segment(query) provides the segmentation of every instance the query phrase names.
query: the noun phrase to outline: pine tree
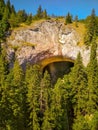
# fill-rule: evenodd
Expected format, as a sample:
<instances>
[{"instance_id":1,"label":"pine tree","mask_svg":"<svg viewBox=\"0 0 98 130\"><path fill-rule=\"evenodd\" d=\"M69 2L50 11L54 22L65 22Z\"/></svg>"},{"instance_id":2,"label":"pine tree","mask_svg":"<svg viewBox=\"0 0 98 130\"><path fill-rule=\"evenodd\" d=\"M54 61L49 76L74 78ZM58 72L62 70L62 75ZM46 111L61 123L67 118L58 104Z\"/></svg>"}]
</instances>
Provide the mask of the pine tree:
<instances>
[{"instance_id":1,"label":"pine tree","mask_svg":"<svg viewBox=\"0 0 98 130\"><path fill-rule=\"evenodd\" d=\"M94 37L91 48L90 62L88 63L87 70L88 84L88 103L87 101L88 114L94 114L92 113L96 110L98 110L98 105L97 107L98 103L98 66L96 53L97 45Z\"/></svg>"},{"instance_id":2,"label":"pine tree","mask_svg":"<svg viewBox=\"0 0 98 130\"><path fill-rule=\"evenodd\" d=\"M1 52L0 57L0 129L2 129L5 125L5 118L6 110L4 114L4 111L2 103L2 99L4 91L5 83L5 82L7 75L7 63L3 55L2 54ZM6 96L6 95L5 94L5 96Z\"/></svg>"},{"instance_id":3,"label":"pine tree","mask_svg":"<svg viewBox=\"0 0 98 130\"><path fill-rule=\"evenodd\" d=\"M41 19L43 16L43 11L41 5L38 7L37 14L36 15L37 19Z\"/></svg>"},{"instance_id":4,"label":"pine tree","mask_svg":"<svg viewBox=\"0 0 98 130\"><path fill-rule=\"evenodd\" d=\"M11 13L17 14L16 13L14 5L11 5Z\"/></svg>"},{"instance_id":5,"label":"pine tree","mask_svg":"<svg viewBox=\"0 0 98 130\"><path fill-rule=\"evenodd\" d=\"M64 80L58 79L57 83L56 83L54 88L53 91L52 97L51 112L52 128L58 130L64 130L62 129L66 130L64 129L68 130L70 129L69 124L69 119L68 110L68 106L69 106L67 101L66 86L64 82L62 81Z\"/></svg>"},{"instance_id":6,"label":"pine tree","mask_svg":"<svg viewBox=\"0 0 98 130\"><path fill-rule=\"evenodd\" d=\"M17 20L17 15L14 13L12 13L9 20L10 25L13 29L13 27L18 27L19 25L18 18Z\"/></svg>"},{"instance_id":7,"label":"pine tree","mask_svg":"<svg viewBox=\"0 0 98 130\"><path fill-rule=\"evenodd\" d=\"M9 11L7 7L5 7L5 8L2 20L3 25L3 29L5 36L6 34L6 33L9 29L10 28L9 19L10 15Z\"/></svg>"},{"instance_id":8,"label":"pine tree","mask_svg":"<svg viewBox=\"0 0 98 130\"><path fill-rule=\"evenodd\" d=\"M47 19L48 15L47 17L47 13L46 8L43 12L43 18Z\"/></svg>"},{"instance_id":9,"label":"pine tree","mask_svg":"<svg viewBox=\"0 0 98 130\"><path fill-rule=\"evenodd\" d=\"M17 13L17 17L18 23L21 23L26 21L27 19L27 15L25 11L26 10L19 10Z\"/></svg>"},{"instance_id":10,"label":"pine tree","mask_svg":"<svg viewBox=\"0 0 98 130\"><path fill-rule=\"evenodd\" d=\"M27 17L26 24L29 25L33 22L32 21L33 17L32 14L29 14Z\"/></svg>"},{"instance_id":11,"label":"pine tree","mask_svg":"<svg viewBox=\"0 0 98 130\"><path fill-rule=\"evenodd\" d=\"M72 17L69 12L68 13L65 20L66 20L65 23L67 24L72 23Z\"/></svg>"},{"instance_id":12,"label":"pine tree","mask_svg":"<svg viewBox=\"0 0 98 130\"><path fill-rule=\"evenodd\" d=\"M69 130L72 129L73 120L75 119L73 119L74 115L73 104L72 99L73 101L73 95L71 83L70 78L71 74L69 73L68 75L64 75L64 78L61 80L61 82L62 80L61 85L63 89L64 93L63 92L65 102L66 102L65 106L66 110L66 127L65 128Z\"/></svg>"},{"instance_id":13,"label":"pine tree","mask_svg":"<svg viewBox=\"0 0 98 130\"><path fill-rule=\"evenodd\" d=\"M72 130L91 130L90 126L87 120L83 115L79 115L74 121Z\"/></svg>"},{"instance_id":14,"label":"pine tree","mask_svg":"<svg viewBox=\"0 0 98 130\"><path fill-rule=\"evenodd\" d=\"M91 125L91 130L97 130L98 128L98 112L97 110L94 114L92 121L90 125Z\"/></svg>"},{"instance_id":15,"label":"pine tree","mask_svg":"<svg viewBox=\"0 0 98 130\"><path fill-rule=\"evenodd\" d=\"M40 98L40 109L43 121L42 122L42 130L47 130L45 129L50 130L51 128L51 126L50 119L51 121L50 112L51 96L51 81L50 76L46 70L44 74L44 75L41 81L41 85Z\"/></svg>"},{"instance_id":16,"label":"pine tree","mask_svg":"<svg viewBox=\"0 0 98 130\"><path fill-rule=\"evenodd\" d=\"M25 115L24 114L23 109L24 111L23 106L23 100L24 94L23 96L25 89L24 91L23 78L23 74L22 70L17 61L16 60L13 68L8 75L6 80L5 83L4 89L3 91L2 98L1 102L3 110L2 113L2 115L6 114L5 115L3 120L5 121L5 125L6 129L10 129L15 130L20 129L20 130L24 129L24 124L23 120Z\"/></svg>"},{"instance_id":17,"label":"pine tree","mask_svg":"<svg viewBox=\"0 0 98 130\"><path fill-rule=\"evenodd\" d=\"M8 8L10 15L12 13L11 10L11 5L10 0L7 0L6 5L6 7Z\"/></svg>"},{"instance_id":18,"label":"pine tree","mask_svg":"<svg viewBox=\"0 0 98 130\"><path fill-rule=\"evenodd\" d=\"M84 38L84 41L86 45L90 45L92 42L94 35L98 35L98 24L96 18L95 10L93 9L91 13L91 15L88 22L87 26L87 30L86 34Z\"/></svg>"},{"instance_id":19,"label":"pine tree","mask_svg":"<svg viewBox=\"0 0 98 130\"><path fill-rule=\"evenodd\" d=\"M29 105L30 119L30 123L29 123L31 127L31 129L35 130L39 130L40 128L39 119L40 121L39 117L40 109L39 105L40 106L39 100L40 96L40 86L41 76L40 67L37 65L35 65L32 67L33 66L29 67L30 68L26 70L26 80L28 92L27 93L27 101Z\"/></svg>"},{"instance_id":20,"label":"pine tree","mask_svg":"<svg viewBox=\"0 0 98 130\"><path fill-rule=\"evenodd\" d=\"M78 27L78 16L76 14L75 19L75 26Z\"/></svg>"},{"instance_id":21,"label":"pine tree","mask_svg":"<svg viewBox=\"0 0 98 130\"><path fill-rule=\"evenodd\" d=\"M74 112L73 110L74 113L73 118L74 116L73 130L80 129L78 130L83 130L85 128L88 130L89 130L88 122L86 122L85 117L87 113L87 104L88 98L87 93L88 95L87 86L87 77L85 69L82 62L82 58L80 53L79 53L75 62L74 67L73 67L70 75L71 95L72 99L71 100L73 108Z\"/></svg>"},{"instance_id":22,"label":"pine tree","mask_svg":"<svg viewBox=\"0 0 98 130\"><path fill-rule=\"evenodd\" d=\"M71 84L72 90L73 99L72 100L74 109L74 113L77 117L77 114L81 114L85 115L86 114L86 110L87 94L87 87L86 89L87 84L87 80L86 75L82 61L82 57L81 57L80 53L79 53L76 60L73 69L72 67L72 71L70 77Z\"/></svg>"},{"instance_id":23,"label":"pine tree","mask_svg":"<svg viewBox=\"0 0 98 130\"><path fill-rule=\"evenodd\" d=\"M4 0L0 0L0 20L2 20L4 9L5 8L5 4Z\"/></svg>"}]
</instances>

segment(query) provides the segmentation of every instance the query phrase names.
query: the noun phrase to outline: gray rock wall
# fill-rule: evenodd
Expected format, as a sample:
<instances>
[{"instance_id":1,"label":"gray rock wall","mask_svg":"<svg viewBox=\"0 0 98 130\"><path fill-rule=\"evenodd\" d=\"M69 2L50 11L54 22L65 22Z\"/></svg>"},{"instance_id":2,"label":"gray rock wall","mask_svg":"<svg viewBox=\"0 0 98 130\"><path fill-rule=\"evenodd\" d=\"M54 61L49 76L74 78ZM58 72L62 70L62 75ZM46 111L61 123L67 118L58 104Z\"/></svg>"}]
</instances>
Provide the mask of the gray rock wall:
<instances>
[{"instance_id":1,"label":"gray rock wall","mask_svg":"<svg viewBox=\"0 0 98 130\"><path fill-rule=\"evenodd\" d=\"M26 63L29 62L32 64L49 57L56 56L61 56L59 55L75 60L76 58L78 53L81 52L83 59L84 66L85 64L86 66L89 61L90 49L86 49L85 45L81 47L76 44L79 43L81 39L81 37L77 31L73 28L71 27L67 27L63 22L51 21L48 20L34 26L33 27L31 26L27 28L22 29L13 31L11 35L7 40L8 48L8 56L11 61L13 58L13 53L15 53L16 58L17 58L21 65L25 66Z\"/></svg>"}]
</instances>

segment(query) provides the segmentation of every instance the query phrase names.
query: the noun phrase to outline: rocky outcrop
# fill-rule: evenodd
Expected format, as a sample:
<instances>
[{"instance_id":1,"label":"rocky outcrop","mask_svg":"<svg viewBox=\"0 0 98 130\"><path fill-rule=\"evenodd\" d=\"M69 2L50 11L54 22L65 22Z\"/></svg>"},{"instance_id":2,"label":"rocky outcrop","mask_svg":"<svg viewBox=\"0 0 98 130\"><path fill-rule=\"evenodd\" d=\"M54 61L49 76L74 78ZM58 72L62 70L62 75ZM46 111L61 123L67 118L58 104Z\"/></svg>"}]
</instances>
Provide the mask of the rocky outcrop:
<instances>
[{"instance_id":1,"label":"rocky outcrop","mask_svg":"<svg viewBox=\"0 0 98 130\"><path fill-rule=\"evenodd\" d=\"M8 56L11 62L11 59L12 61L14 54L22 66L23 65L24 67L27 62L28 62L32 63L30 64L36 63L46 58L54 56L62 56L75 60L77 56L78 53L81 52L83 58L83 62L86 66L89 60L90 49L87 50L85 46L83 46L81 47L77 45L80 41L81 40L81 36L79 34L74 28L64 25L64 23L50 20L48 20L38 24L34 25L33 27L31 26L27 28L21 28L23 29L13 31L11 35L7 40L8 48Z\"/></svg>"}]
</instances>

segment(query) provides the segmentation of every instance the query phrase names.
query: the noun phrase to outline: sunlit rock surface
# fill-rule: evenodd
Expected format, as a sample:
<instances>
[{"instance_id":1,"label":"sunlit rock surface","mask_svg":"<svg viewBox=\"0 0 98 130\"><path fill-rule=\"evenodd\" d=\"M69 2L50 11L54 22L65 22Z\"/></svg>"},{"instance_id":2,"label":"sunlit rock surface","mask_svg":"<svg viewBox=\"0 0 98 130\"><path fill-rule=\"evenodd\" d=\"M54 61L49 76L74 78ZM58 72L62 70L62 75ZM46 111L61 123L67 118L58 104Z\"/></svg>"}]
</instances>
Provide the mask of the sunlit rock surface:
<instances>
[{"instance_id":1,"label":"sunlit rock surface","mask_svg":"<svg viewBox=\"0 0 98 130\"><path fill-rule=\"evenodd\" d=\"M35 24L35 26L31 26L26 28L21 28L23 29L13 31L11 35L7 40L8 48L8 58L11 60L9 61L13 60L13 56L15 55L21 65L25 66L27 62L30 62L32 64L36 63L46 58L48 58L54 56L63 56L71 59L74 60L76 59L78 53L81 52L83 59L84 66L85 64L86 66L89 60L90 50L91 49L86 49L86 47L82 45L83 46L78 46L79 41L80 43L81 38L80 34L73 28L68 26L68 28L63 22L59 22L51 20L47 20L38 24Z\"/></svg>"}]
</instances>

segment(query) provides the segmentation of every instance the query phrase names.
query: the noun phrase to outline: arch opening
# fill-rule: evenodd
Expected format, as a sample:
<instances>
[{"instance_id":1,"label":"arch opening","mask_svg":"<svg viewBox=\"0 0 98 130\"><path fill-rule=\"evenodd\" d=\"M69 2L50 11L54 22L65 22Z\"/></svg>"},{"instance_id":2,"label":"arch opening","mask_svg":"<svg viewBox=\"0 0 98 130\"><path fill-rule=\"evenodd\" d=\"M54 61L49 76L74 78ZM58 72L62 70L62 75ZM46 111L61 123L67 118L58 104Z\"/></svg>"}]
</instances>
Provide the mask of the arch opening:
<instances>
[{"instance_id":1,"label":"arch opening","mask_svg":"<svg viewBox=\"0 0 98 130\"><path fill-rule=\"evenodd\" d=\"M71 70L71 69L74 65L74 63L70 61L57 61L55 62L54 60L54 62L47 64L43 69L43 73L47 70L49 73L51 77L51 80L52 84L55 84L58 78L63 78L64 75L69 73Z\"/></svg>"}]
</instances>

